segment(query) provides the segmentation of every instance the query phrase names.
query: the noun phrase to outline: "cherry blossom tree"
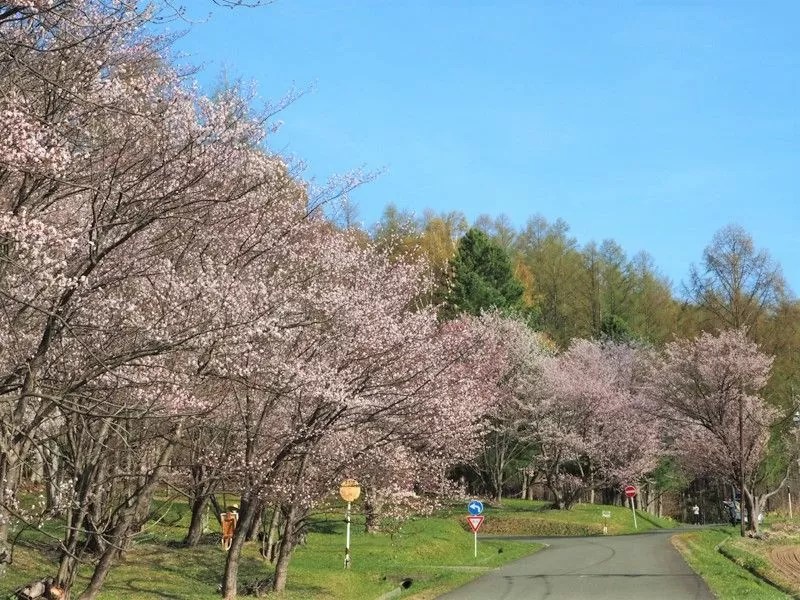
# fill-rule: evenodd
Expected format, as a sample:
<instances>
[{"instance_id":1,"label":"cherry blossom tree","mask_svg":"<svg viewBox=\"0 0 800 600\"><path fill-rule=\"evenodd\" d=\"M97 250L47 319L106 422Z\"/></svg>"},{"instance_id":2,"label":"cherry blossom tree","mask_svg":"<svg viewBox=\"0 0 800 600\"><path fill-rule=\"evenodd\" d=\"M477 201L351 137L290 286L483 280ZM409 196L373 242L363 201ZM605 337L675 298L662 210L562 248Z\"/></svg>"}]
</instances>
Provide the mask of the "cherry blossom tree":
<instances>
[{"instance_id":1,"label":"cherry blossom tree","mask_svg":"<svg viewBox=\"0 0 800 600\"><path fill-rule=\"evenodd\" d=\"M0 13L0 122L7 133L0 143L0 343L0 476L3 492L0 507L0 547L7 539L22 469L39 452L57 442L61 455L60 473L77 484L66 517L59 581L68 588L81 556L77 543L100 554L86 597L95 597L111 564L135 531L183 429L181 417L209 409L211 379L201 377L209 352L227 332L242 328L254 313L237 308L266 287L293 245L285 242L315 209L315 202L282 162L262 148L269 111L254 115L247 98L224 92L212 100L197 95L167 63L161 39L141 33L151 14L125 2L84 2L18 3ZM113 491L108 488L110 478L128 483ZM242 270L250 262L261 270Z\"/></svg>"},{"instance_id":2,"label":"cherry blossom tree","mask_svg":"<svg viewBox=\"0 0 800 600\"><path fill-rule=\"evenodd\" d=\"M512 474L511 467L528 468L537 446L537 440L532 431L530 416L536 409L544 392L545 385L543 372L544 358L554 354L554 349L540 333L534 331L523 321L503 316L499 311L490 311L480 316L480 323L495 340L498 354L495 359L498 371L496 378L499 384L485 419L486 431L483 450L477 458L477 466L490 485L495 501L501 502L504 484Z\"/></svg>"},{"instance_id":3,"label":"cherry blossom tree","mask_svg":"<svg viewBox=\"0 0 800 600\"><path fill-rule=\"evenodd\" d=\"M527 418L539 449L533 463L555 498L555 505L562 509L569 509L586 490L601 487L619 487L636 481L655 467L660 447L660 424L646 412L641 388L649 354L646 350L629 345L603 341L574 340L567 351L546 361L544 366L545 390L531 390L540 400L530 403Z\"/></svg>"},{"instance_id":4,"label":"cherry blossom tree","mask_svg":"<svg viewBox=\"0 0 800 600\"><path fill-rule=\"evenodd\" d=\"M711 474L723 477L741 490L748 518L748 528L753 531L758 531L758 516L766 499L778 491L785 481L770 491L763 486L764 467L772 428L780 419L780 414L759 395L769 378L773 358L761 352L756 344L748 339L744 329L726 330L716 335L705 333L692 340L678 340L667 345L663 358L655 370L649 390L655 402L665 410L665 415L672 423L673 450L687 469L696 474ZM744 536L746 525L742 522L741 531Z\"/></svg>"},{"instance_id":5,"label":"cherry blossom tree","mask_svg":"<svg viewBox=\"0 0 800 600\"><path fill-rule=\"evenodd\" d=\"M273 274L272 285L257 300L280 309L271 326L248 327L215 348L208 367L215 377L225 377L233 383L229 404L234 420L243 424L237 461L242 503L239 525L229 552L223 588L226 597L235 597L239 555L248 530L265 500L282 505L285 514L283 539L276 567L275 590L282 590L291 553L296 519L309 506L325 497L338 476L377 452L396 459L424 452L444 465L459 434L461 443L472 438L473 417L464 408L466 400L482 396L476 393L485 379L477 377L483 372L471 353L475 344L464 344L466 329L455 324L440 326L433 307L420 307L414 303L429 283L424 265L395 263L377 252L353 232L339 232L320 222L282 265L281 274ZM281 303L269 298L282 293Z\"/></svg>"}]
</instances>

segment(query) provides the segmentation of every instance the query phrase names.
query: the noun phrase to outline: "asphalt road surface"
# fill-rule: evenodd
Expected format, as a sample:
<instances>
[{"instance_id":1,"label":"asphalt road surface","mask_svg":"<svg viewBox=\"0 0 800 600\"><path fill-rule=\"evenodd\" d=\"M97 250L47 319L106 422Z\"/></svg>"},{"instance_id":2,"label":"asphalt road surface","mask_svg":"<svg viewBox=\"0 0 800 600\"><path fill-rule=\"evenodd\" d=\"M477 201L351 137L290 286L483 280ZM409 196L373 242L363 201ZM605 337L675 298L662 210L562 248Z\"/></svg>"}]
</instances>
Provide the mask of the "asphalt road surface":
<instances>
[{"instance_id":1,"label":"asphalt road surface","mask_svg":"<svg viewBox=\"0 0 800 600\"><path fill-rule=\"evenodd\" d=\"M574 538L529 538L549 546L532 555L505 565L444 596L440 596L440 600L585 600L714 600L713 596L701 578L693 572L669 541L675 531L635 535Z\"/></svg>"}]
</instances>

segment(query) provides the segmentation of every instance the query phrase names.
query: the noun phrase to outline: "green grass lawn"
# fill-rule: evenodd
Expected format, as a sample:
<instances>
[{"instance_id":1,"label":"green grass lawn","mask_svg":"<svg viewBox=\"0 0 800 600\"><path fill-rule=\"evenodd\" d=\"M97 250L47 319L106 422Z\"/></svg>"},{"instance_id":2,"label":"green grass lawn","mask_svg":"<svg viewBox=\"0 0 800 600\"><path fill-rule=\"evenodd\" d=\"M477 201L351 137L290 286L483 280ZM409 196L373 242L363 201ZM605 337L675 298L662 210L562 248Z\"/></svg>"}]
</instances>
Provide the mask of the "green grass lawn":
<instances>
[{"instance_id":1,"label":"green grass lawn","mask_svg":"<svg viewBox=\"0 0 800 600\"><path fill-rule=\"evenodd\" d=\"M706 582L719 600L737 600L741 599L772 600L792 598L748 571L745 567L760 573L768 574L770 570L769 562L752 550L759 541L740 539L737 527L717 527L678 535L673 538L674 544L684 557L687 562ZM729 557L717 551L721 544Z\"/></svg>"},{"instance_id":2,"label":"green grass lawn","mask_svg":"<svg viewBox=\"0 0 800 600\"><path fill-rule=\"evenodd\" d=\"M408 520L395 534L364 534L361 515L354 515L352 530L352 567L348 572L343 569L345 530L343 515L319 514L312 521L306 545L298 548L290 567L287 591L279 597L287 599L358 598L372 599L397 588L403 579L410 578L414 582L404 597L421 599L434 597L504 563L536 551L539 545L517 541L479 541L477 558L473 557L473 536L462 527L464 511L444 511L440 516ZM123 562L113 568L100 599L160 600L165 599L198 600L218 600L217 586L221 578L226 554L210 535L207 543L192 549L180 547L177 543L185 533L189 515L185 503L174 502L157 508L158 522L147 527ZM14 562L0 584L0 597L31 580L54 574L56 557L41 534L31 534L15 549ZM244 584L271 574L272 567L258 556L258 542L245 547L240 572L240 582ZM87 584L87 569L76 585L78 590Z\"/></svg>"},{"instance_id":3,"label":"green grass lawn","mask_svg":"<svg viewBox=\"0 0 800 600\"><path fill-rule=\"evenodd\" d=\"M637 511L637 522L638 528L634 528L632 511L626 507L589 504L579 504L566 511L549 509L550 504L545 502L508 499L503 501L500 507L487 506L484 514L486 518L481 530L483 534L506 535L531 535L535 536L568 535L580 536L587 535L603 535L603 512L608 511L612 515L607 519L608 535L617 535L634 533L674 527L677 523L671 519L661 518Z\"/></svg>"}]
</instances>

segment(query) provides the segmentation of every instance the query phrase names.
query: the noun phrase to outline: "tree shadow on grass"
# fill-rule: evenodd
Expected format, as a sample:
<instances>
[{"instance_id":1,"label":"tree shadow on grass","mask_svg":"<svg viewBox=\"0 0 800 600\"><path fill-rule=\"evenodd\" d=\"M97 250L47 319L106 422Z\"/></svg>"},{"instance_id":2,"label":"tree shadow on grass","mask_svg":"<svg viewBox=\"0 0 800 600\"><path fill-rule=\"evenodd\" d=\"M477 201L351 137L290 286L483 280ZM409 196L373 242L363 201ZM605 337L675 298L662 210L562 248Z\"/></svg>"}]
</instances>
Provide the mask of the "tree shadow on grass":
<instances>
[{"instance_id":1,"label":"tree shadow on grass","mask_svg":"<svg viewBox=\"0 0 800 600\"><path fill-rule=\"evenodd\" d=\"M128 594L132 593L143 594L152 594L153 598L162 599L187 600L192 597L196 597L196 591L187 590L187 595L179 595L176 593L169 593L162 590L153 589L158 583L148 580L132 579L128 579L123 582L112 584L106 584L103 589L106 591L114 591L120 595L117 597L123 598Z\"/></svg>"},{"instance_id":2,"label":"tree shadow on grass","mask_svg":"<svg viewBox=\"0 0 800 600\"><path fill-rule=\"evenodd\" d=\"M343 529L340 522L332 520L319 520L317 521L309 521L307 525L307 531L309 532L325 534L331 534L338 533Z\"/></svg>"}]
</instances>

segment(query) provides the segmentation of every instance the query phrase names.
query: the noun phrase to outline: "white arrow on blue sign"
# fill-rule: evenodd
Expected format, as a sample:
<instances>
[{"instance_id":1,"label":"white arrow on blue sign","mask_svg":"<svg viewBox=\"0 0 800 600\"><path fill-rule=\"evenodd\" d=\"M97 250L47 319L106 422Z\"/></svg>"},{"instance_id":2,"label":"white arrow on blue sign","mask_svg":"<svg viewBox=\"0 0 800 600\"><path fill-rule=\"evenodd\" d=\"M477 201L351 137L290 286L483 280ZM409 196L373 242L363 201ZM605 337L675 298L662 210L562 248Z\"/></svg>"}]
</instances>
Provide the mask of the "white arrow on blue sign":
<instances>
[{"instance_id":1,"label":"white arrow on blue sign","mask_svg":"<svg viewBox=\"0 0 800 600\"><path fill-rule=\"evenodd\" d=\"M476 516L481 514L484 509L483 503L478 500L471 500L468 505L468 512L472 515Z\"/></svg>"}]
</instances>

